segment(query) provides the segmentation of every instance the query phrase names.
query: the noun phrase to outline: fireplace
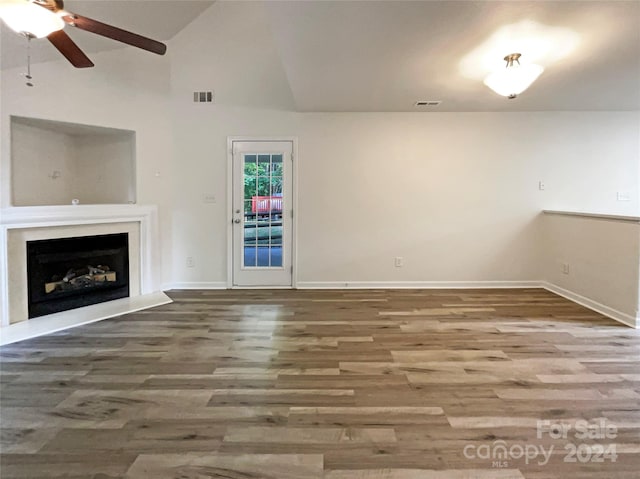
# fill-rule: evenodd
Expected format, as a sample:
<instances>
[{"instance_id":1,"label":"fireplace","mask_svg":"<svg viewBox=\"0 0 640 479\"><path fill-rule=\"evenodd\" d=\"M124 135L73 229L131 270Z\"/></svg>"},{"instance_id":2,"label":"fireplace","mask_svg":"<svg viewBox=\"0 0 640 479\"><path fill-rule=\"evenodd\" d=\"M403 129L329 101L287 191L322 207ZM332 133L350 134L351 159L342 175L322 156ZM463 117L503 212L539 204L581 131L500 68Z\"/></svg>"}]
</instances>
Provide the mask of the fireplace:
<instances>
[{"instance_id":1,"label":"fireplace","mask_svg":"<svg viewBox=\"0 0 640 479\"><path fill-rule=\"evenodd\" d=\"M31 241L27 241L28 317L32 318L63 311L122 298L129 296L129 266L128 233L112 234Z\"/></svg>"}]
</instances>

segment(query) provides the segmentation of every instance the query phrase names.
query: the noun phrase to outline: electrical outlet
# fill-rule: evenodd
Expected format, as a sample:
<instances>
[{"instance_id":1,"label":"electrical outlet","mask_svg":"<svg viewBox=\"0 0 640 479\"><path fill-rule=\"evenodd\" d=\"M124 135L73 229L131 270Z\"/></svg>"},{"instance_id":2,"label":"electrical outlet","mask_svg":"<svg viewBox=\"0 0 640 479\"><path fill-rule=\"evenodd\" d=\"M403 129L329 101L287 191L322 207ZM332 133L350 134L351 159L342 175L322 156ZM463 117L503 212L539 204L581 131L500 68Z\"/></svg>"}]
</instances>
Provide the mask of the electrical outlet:
<instances>
[{"instance_id":1,"label":"electrical outlet","mask_svg":"<svg viewBox=\"0 0 640 479\"><path fill-rule=\"evenodd\" d=\"M186 266L189 268L194 268L195 266L195 262L193 257L187 257L186 260Z\"/></svg>"},{"instance_id":2,"label":"electrical outlet","mask_svg":"<svg viewBox=\"0 0 640 479\"><path fill-rule=\"evenodd\" d=\"M568 275L570 272L570 268L568 263L561 263L561 272Z\"/></svg>"},{"instance_id":3,"label":"electrical outlet","mask_svg":"<svg viewBox=\"0 0 640 479\"><path fill-rule=\"evenodd\" d=\"M403 266L403 258L401 257L395 257L395 261L394 264L396 265L394 266L399 268Z\"/></svg>"}]
</instances>

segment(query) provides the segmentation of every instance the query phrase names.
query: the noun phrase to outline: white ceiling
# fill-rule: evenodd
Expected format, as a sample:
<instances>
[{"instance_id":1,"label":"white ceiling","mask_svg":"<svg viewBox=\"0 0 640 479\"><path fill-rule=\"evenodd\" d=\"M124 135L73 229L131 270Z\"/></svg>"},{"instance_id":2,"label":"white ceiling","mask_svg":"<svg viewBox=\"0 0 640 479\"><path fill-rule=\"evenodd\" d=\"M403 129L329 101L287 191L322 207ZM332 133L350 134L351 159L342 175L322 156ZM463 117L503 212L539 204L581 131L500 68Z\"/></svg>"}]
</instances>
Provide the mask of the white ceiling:
<instances>
[{"instance_id":1,"label":"white ceiling","mask_svg":"<svg viewBox=\"0 0 640 479\"><path fill-rule=\"evenodd\" d=\"M437 111L552 110L623 110L640 108L640 1L535 1L442 1L268 2L268 7L278 48L297 105L301 111L413 111L415 100L443 100ZM459 62L500 27L525 20L571 29L579 35L580 43L572 56L564 61L552 64L530 89L513 101L498 97L478 80L465 78L460 73ZM512 53L508 45L499 57Z\"/></svg>"},{"instance_id":2,"label":"white ceiling","mask_svg":"<svg viewBox=\"0 0 640 479\"><path fill-rule=\"evenodd\" d=\"M415 100L442 100L442 105L432 111L634 110L640 110L640 1L576 1L570 0L530 1L367 1L334 1L309 0L305 1L264 1L274 42L298 111L416 111ZM464 77L460 68L461 60L501 28L528 20L550 27L571 29L580 41L569 58L543 65L547 69L530 89L513 101L498 96L483 85L481 79ZM69 1L66 9L161 40L169 40L213 3L209 1ZM8 33L5 27L2 36L2 68L24 64L24 49L17 35ZM68 27L70 34L87 53L118 47L118 43ZM56 59L58 54L47 42L39 42L34 56L36 61ZM503 55L514 52L505 44Z\"/></svg>"}]
</instances>

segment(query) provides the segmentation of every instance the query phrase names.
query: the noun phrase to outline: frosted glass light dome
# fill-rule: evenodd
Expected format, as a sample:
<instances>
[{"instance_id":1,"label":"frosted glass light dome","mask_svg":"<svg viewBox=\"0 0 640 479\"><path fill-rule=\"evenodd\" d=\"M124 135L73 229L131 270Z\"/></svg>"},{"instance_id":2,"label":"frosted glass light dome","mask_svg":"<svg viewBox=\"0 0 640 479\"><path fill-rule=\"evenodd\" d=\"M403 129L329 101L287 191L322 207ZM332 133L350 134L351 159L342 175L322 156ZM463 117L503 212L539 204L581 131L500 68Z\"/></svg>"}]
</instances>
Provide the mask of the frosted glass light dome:
<instances>
[{"instance_id":1,"label":"frosted glass light dome","mask_svg":"<svg viewBox=\"0 0 640 479\"><path fill-rule=\"evenodd\" d=\"M529 64L521 65L519 59L521 55L516 53L504 57L507 64L506 68L490 74L485 78L484 83L486 85L498 94L510 98L514 98L525 90L543 73L544 69L541 65Z\"/></svg>"},{"instance_id":2,"label":"frosted glass light dome","mask_svg":"<svg viewBox=\"0 0 640 479\"><path fill-rule=\"evenodd\" d=\"M43 38L55 31L63 29L65 25L64 20L58 15L44 8L26 0L2 0L0 3L0 17L10 28L16 32L34 36L38 38Z\"/></svg>"}]
</instances>

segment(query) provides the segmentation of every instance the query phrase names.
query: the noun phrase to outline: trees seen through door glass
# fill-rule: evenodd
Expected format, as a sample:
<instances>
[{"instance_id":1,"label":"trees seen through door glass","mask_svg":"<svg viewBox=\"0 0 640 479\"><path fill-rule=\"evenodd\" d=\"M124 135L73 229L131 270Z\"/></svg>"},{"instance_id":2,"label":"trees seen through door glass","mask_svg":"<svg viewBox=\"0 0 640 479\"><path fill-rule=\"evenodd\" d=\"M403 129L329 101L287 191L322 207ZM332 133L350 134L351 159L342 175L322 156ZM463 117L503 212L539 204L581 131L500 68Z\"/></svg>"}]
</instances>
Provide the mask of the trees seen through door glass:
<instances>
[{"instance_id":1,"label":"trees seen through door glass","mask_svg":"<svg viewBox=\"0 0 640 479\"><path fill-rule=\"evenodd\" d=\"M283 158L282 154L249 154L244 156L244 246L243 263L245 267L282 267L282 225L283 203Z\"/></svg>"}]
</instances>

